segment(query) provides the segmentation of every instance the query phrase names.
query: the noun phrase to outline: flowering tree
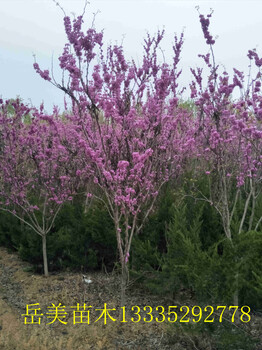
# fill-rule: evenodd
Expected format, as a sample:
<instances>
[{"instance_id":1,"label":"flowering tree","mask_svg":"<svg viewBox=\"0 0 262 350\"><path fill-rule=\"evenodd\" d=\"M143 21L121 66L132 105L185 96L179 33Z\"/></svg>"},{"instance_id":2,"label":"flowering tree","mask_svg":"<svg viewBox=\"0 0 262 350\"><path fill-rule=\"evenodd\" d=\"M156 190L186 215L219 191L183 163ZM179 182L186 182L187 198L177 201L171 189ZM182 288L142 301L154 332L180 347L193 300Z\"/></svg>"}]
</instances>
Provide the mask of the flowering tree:
<instances>
[{"instance_id":1,"label":"flowering tree","mask_svg":"<svg viewBox=\"0 0 262 350\"><path fill-rule=\"evenodd\" d=\"M72 200L72 196L76 190L79 179L76 172L81 169L74 147L78 149L73 140L72 132L68 132L65 125L60 122L55 115L49 117L40 111L30 109L18 101L12 103L13 111L11 116L9 112L10 106L10 101L2 102L0 108L0 131L1 137L0 160L0 209L11 213L26 224L42 238L44 273L48 276L48 268L46 246L46 237L52 228L56 217L61 207L65 201ZM64 139L71 142L71 153L60 143Z\"/></svg>"},{"instance_id":2,"label":"flowering tree","mask_svg":"<svg viewBox=\"0 0 262 350\"><path fill-rule=\"evenodd\" d=\"M172 177L177 177L185 165L189 153L193 152L194 132L192 114L179 106L177 79L182 71L177 71L183 39L183 33L179 38L175 35L173 66L158 62L157 52L164 33L159 31L154 37L148 35L144 42L143 64L139 67L134 61L128 62L125 58L122 46L108 46L106 53L102 50L103 42L103 32L97 32L93 26L87 30L86 34L82 31L83 15L72 20L66 15L64 21L68 41L59 60L63 73L62 86L51 79L48 71L40 69L36 62L34 67L41 77L51 82L71 97L74 123L81 127L79 134L79 143L87 156L92 160L94 175L94 183L102 190L103 196L99 198L104 201L115 225L119 256L122 270L121 295L121 303L124 304L128 275L128 263L133 235L141 231L144 223L154 206L155 201L162 186ZM69 78L65 85L65 75Z\"/></svg>"},{"instance_id":3,"label":"flowering tree","mask_svg":"<svg viewBox=\"0 0 262 350\"><path fill-rule=\"evenodd\" d=\"M258 94L261 84L260 73L252 82L248 82L248 89L244 91L244 74L236 69L230 84L228 72L219 73L219 67L215 62L213 47L215 41L209 31L211 13L206 18L200 14L200 21L206 42L210 47L210 53L201 56L210 70L206 87L203 83L202 69L191 70L194 76L194 80L191 85L191 96L194 100L197 107L198 131L198 152L202 162L199 168L205 172L208 177L210 198L204 197L210 204L214 206L221 216L225 234L228 239L232 239L231 222L239 199L240 189L244 187L248 192L239 227L239 234L242 230L251 196L253 197L253 208L249 223L249 230L253 224L256 193L255 184L261 183L261 156L262 142L261 119L261 98ZM254 51L249 51L249 58L254 58L258 68L262 63ZM241 97L234 101L232 95L236 88L240 89ZM253 95L249 93L252 86Z\"/></svg>"},{"instance_id":4,"label":"flowering tree","mask_svg":"<svg viewBox=\"0 0 262 350\"><path fill-rule=\"evenodd\" d=\"M205 87L203 81L202 69L191 70L194 76L194 80L191 85L191 96L194 100L197 107L197 114L198 130L196 134L196 142L201 161L198 170L204 171L207 176L209 185L209 197L201 193L201 198L209 202L220 214L225 234L233 249L232 232L232 220L238 206L242 209L237 211L240 215L238 231L239 235L243 230L245 224L250 231L253 227L257 230L262 220L261 216L254 225L255 211L257 197L261 194L262 154L262 132L261 128L262 108L262 101L260 92L261 86L261 74L260 69L262 62L255 50L249 50L248 55L250 62L254 60L258 70L257 76L252 80L249 72L246 91L244 87L245 79L244 73L234 68L234 72L232 82L229 81L229 74L225 71L219 72L220 65L216 65L213 49L215 42L209 30L211 13L206 17L200 14L200 21L206 42L210 47L210 53L201 56L209 69L209 75ZM234 303L238 306L239 268L242 263L236 259ZM233 94L238 87L241 95L238 99L233 99ZM244 205L237 205L244 198ZM249 219L247 224L248 211Z\"/></svg>"}]
</instances>

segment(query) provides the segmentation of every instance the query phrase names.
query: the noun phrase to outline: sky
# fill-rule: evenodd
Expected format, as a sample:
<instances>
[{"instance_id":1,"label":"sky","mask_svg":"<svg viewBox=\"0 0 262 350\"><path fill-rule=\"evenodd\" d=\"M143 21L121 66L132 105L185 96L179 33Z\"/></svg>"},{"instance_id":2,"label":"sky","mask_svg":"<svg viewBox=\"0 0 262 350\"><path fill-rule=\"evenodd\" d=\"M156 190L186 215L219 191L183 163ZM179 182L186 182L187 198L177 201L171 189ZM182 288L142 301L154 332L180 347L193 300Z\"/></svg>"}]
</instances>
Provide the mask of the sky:
<instances>
[{"instance_id":1,"label":"sky","mask_svg":"<svg viewBox=\"0 0 262 350\"><path fill-rule=\"evenodd\" d=\"M260 58L262 54L262 1L221 0L217 1L165 0L90 0L86 10L85 19L86 29L93 19L93 14L97 13L95 20L95 25L98 30L104 29L104 44L123 42L124 48L128 58L134 58L137 62L141 61L143 40L148 32L153 34L159 29L165 29L166 33L164 40L161 46L166 62L171 62L174 33L180 34L184 29L185 42L183 47L180 65L182 72L180 86L188 85L192 78L189 67L203 66L202 60L197 55L207 53L209 48L205 43L202 33L196 6L200 6L200 12L206 15L210 12L211 7L214 11L210 28L211 34L217 38L214 50L217 62L227 69L230 74L233 67L243 71L247 72L249 63L247 56L248 49L256 48ZM54 72L57 82L61 82L61 72L58 62L58 58L62 52L66 39L63 24L63 11L51 0L0 0L0 96L5 99L14 98L19 95L24 101L37 107L44 101L46 111L51 112L54 104L59 106L63 110L64 93L42 78L33 70L34 54L41 69L50 69L53 61ZM73 14L78 15L82 13L85 0L59 0L60 4L68 15Z\"/></svg>"}]
</instances>

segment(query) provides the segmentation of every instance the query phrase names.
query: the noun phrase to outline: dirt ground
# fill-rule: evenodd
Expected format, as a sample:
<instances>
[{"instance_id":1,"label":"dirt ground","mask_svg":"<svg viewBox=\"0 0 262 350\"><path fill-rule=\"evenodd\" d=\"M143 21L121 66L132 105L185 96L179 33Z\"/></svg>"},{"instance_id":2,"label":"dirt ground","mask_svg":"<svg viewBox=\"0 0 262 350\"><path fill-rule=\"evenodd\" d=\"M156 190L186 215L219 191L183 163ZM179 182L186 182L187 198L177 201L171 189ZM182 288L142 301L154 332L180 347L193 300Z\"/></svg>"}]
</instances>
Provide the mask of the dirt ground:
<instances>
[{"instance_id":1,"label":"dirt ground","mask_svg":"<svg viewBox=\"0 0 262 350\"><path fill-rule=\"evenodd\" d=\"M107 274L98 272L88 274L93 283L87 284L83 283L81 273L62 272L57 274L52 274L47 278L41 275L33 274L28 263L21 261L16 253L10 253L4 248L0 248L0 350L61 350L101 349L105 350L140 349L152 350L157 349L194 350L213 350L211 343L203 338L192 337L184 332L182 324L176 336L170 322L156 322L155 318L161 319L156 310L152 312L154 318L152 322L146 322L142 319L150 320L150 316L145 314L150 309L142 310L147 304L154 309L160 304L166 308L170 305L179 305L179 302L169 300L168 297L160 300L158 296L148 295L136 288L131 288L128 292L125 317L126 322L122 322L123 316L119 306L119 275L115 273ZM81 308L85 304L90 306L89 323L79 323L81 318L77 318L73 325L73 316L78 303ZM44 315L33 318L34 324L24 324L25 320L32 323L32 317L25 317L27 304L32 309L40 308L41 310L29 311ZM102 311L95 309L105 309L105 302L107 308L116 310L109 311L109 315L116 320L112 321L107 315L106 325L104 316L97 320ZM258 317L252 330L259 333L262 328L262 317ZM131 310L134 305L141 307L141 322L131 322L137 320L137 307ZM54 321L54 309L60 305L58 318ZM80 317L80 312L74 314ZM87 317L81 321L87 322ZM262 349L262 344L256 349Z\"/></svg>"}]
</instances>

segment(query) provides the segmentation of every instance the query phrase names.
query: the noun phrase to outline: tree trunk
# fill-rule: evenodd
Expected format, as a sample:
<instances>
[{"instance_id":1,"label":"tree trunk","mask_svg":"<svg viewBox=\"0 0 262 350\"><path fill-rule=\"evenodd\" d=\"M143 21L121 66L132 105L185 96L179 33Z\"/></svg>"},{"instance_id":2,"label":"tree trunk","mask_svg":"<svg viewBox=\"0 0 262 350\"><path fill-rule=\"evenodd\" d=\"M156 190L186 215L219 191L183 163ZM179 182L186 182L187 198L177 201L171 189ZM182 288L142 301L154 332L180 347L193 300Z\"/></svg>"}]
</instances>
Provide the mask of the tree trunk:
<instances>
[{"instance_id":1,"label":"tree trunk","mask_svg":"<svg viewBox=\"0 0 262 350\"><path fill-rule=\"evenodd\" d=\"M230 223L228 219L230 218L228 216L224 217L226 216L222 217L223 225L224 230L227 238L231 241L232 240L231 233Z\"/></svg>"},{"instance_id":2,"label":"tree trunk","mask_svg":"<svg viewBox=\"0 0 262 350\"><path fill-rule=\"evenodd\" d=\"M48 274L48 264L47 259L46 242L46 234L43 234L42 237L42 247L43 257L44 271L44 275L47 276L48 276L49 272Z\"/></svg>"},{"instance_id":3,"label":"tree trunk","mask_svg":"<svg viewBox=\"0 0 262 350\"><path fill-rule=\"evenodd\" d=\"M239 228L239 229L238 233L241 234L245 220L248 208L252 193L252 187L251 189L245 203L244 209L241 221Z\"/></svg>"},{"instance_id":4,"label":"tree trunk","mask_svg":"<svg viewBox=\"0 0 262 350\"><path fill-rule=\"evenodd\" d=\"M126 290L128 279L128 268L126 263L124 262L122 265L121 283L121 307L125 306L126 298Z\"/></svg>"},{"instance_id":5,"label":"tree trunk","mask_svg":"<svg viewBox=\"0 0 262 350\"><path fill-rule=\"evenodd\" d=\"M223 169L221 174L221 178L222 184L221 182L222 200L222 208L221 213L222 211L222 217L223 225L226 236L229 240L231 240L231 236L230 217L228 199L228 191L226 179L225 170Z\"/></svg>"},{"instance_id":6,"label":"tree trunk","mask_svg":"<svg viewBox=\"0 0 262 350\"><path fill-rule=\"evenodd\" d=\"M249 226L248 230L251 231L252 229L254 218L256 203L255 190L253 186L252 191L252 208L250 217L249 222Z\"/></svg>"}]
</instances>

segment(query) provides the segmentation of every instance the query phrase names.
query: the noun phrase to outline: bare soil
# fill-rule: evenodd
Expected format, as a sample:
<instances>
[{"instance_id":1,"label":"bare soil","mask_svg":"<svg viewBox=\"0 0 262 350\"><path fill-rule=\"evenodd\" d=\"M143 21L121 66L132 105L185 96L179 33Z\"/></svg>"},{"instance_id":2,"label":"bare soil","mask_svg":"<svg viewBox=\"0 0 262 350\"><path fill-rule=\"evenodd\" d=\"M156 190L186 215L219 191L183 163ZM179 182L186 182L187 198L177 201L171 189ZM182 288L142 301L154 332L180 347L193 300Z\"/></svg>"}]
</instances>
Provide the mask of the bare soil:
<instances>
[{"instance_id":1,"label":"bare soil","mask_svg":"<svg viewBox=\"0 0 262 350\"><path fill-rule=\"evenodd\" d=\"M150 320L150 316L145 314L150 308L142 309L148 305L154 309L159 305L163 305L167 311L168 305L181 305L176 300L171 301L168 297L160 299L156 295L145 295L144 291L135 288L128 290L125 318L127 322L120 322L124 319L120 308L119 291L120 282L118 273L114 272L110 274L95 272L88 275L93 282L89 284L83 283L81 273L64 272L53 274L47 277L29 272L30 268L29 264L20 260L16 253L10 253L4 248L0 247L0 350L68 350L96 349L111 350L134 349L140 350L145 349L205 350L213 350L211 342L203 336L189 336L183 329L184 325L179 326L179 331L176 335L173 325L166 320L160 323L154 319L158 316L160 321L162 317L155 311L151 312L154 318L152 322L144 322ZM90 306L90 324L73 324L73 306L83 306L85 302L86 306ZM41 310L37 312L43 313L40 324L24 324L25 319L26 307L30 304L39 304ZM47 317L52 308L52 304L64 306L65 317L60 319L67 324L64 324L58 320L48 325L54 319ZM116 309L108 312L117 321L112 321L108 316L106 325L103 317L97 321L101 311L95 309L103 309L106 303L108 309ZM262 318L257 316L251 331L260 334L262 327ZM138 309L131 310L134 305L141 307L141 322L131 322L137 320L135 313ZM261 343L257 349L262 349L262 338Z\"/></svg>"}]
</instances>

